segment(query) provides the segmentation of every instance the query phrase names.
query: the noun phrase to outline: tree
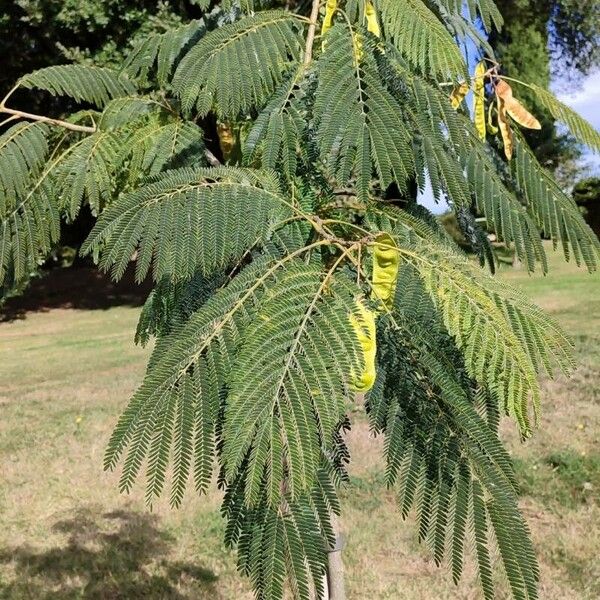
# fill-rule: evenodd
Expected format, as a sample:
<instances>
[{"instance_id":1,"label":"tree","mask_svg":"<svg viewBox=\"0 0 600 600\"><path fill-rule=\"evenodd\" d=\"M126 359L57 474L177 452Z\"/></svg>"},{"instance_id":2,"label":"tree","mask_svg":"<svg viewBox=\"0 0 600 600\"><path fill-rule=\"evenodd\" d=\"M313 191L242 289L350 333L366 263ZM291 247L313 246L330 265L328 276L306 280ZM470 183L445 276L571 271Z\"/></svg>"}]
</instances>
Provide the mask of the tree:
<instances>
[{"instance_id":1,"label":"tree","mask_svg":"<svg viewBox=\"0 0 600 600\"><path fill-rule=\"evenodd\" d=\"M5 58L0 76L0 90L7 91L15 80L25 72L69 61L83 62L92 60L97 65L118 67L137 40L153 32L159 33L171 27L181 24L182 17L201 16L201 12L193 2L180 2L176 10L169 3L133 0L19 0L18 2L4 3L0 11L0 53Z\"/></svg>"},{"instance_id":2,"label":"tree","mask_svg":"<svg viewBox=\"0 0 600 600\"><path fill-rule=\"evenodd\" d=\"M480 39L477 17L489 31L502 20L491 0L472 2L467 16L459 2L329 0L322 11L318 0L273 10L267 0L237 4L226 0L203 18L146 39L129 55L121 70L83 65L51 66L20 77L15 88L42 90L80 103L81 109L60 119L11 107L11 92L0 104L0 111L14 124L0 138L0 278L20 281L56 240L60 218L73 219L84 204L100 217L82 249L117 280L134 259L138 281L150 275L156 284L143 309L135 337L140 344L157 337L144 381L123 413L108 444L104 467L111 470L124 458L119 489L129 491L142 470L146 471L148 504L157 501L170 475L170 504L178 506L190 481L198 494L208 490L215 467L224 496L225 542L237 550L240 571L250 576L258 598L280 599L287 581L295 598L338 594L327 556L336 545L335 515L341 512L336 490L346 481L349 457L343 434L351 425L348 408L363 398L373 431L384 436L387 484L397 489L402 517L416 507L420 539L430 546L437 563L449 562L455 582L461 578L464 552L471 541L485 598L494 597L493 545L515 599L537 598L538 570L527 526L518 509L515 474L497 431L500 414L511 415L525 438L532 433L541 411L538 372L572 368L571 344L551 318L468 260L410 194L409 181L423 188L427 175L437 196L444 195L481 244L482 266L494 266L471 208L473 202L501 241L511 244L527 269L547 269L540 231L562 245L566 257L595 270L600 259L600 245L573 203L542 168L515 125L538 126L515 97L521 89L534 89L543 104L583 142L600 150L600 135L586 122L533 82L509 86L484 41L476 74L468 74L456 37ZM462 104L470 86L474 87L475 125ZM495 93L487 112L483 86Z\"/></svg>"},{"instance_id":3,"label":"tree","mask_svg":"<svg viewBox=\"0 0 600 600\"><path fill-rule=\"evenodd\" d=\"M578 182L574 187L572 192L573 198L576 203L580 208L584 217L592 229L597 235L600 234L600 178L596 177L589 177Z\"/></svg>"}]
</instances>

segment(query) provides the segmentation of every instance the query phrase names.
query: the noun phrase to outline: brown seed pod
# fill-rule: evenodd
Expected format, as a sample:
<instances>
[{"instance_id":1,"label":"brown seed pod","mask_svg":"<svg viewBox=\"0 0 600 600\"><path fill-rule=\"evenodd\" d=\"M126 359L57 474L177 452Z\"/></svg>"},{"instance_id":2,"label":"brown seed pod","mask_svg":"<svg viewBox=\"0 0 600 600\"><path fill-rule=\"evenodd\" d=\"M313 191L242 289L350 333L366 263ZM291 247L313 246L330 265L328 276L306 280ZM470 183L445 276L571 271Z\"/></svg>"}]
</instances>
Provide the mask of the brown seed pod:
<instances>
[{"instance_id":1,"label":"brown seed pod","mask_svg":"<svg viewBox=\"0 0 600 600\"><path fill-rule=\"evenodd\" d=\"M537 119L513 96L513 92L511 87L505 80L500 80L496 85L496 95L503 100L506 111L513 120L523 127L537 130L541 129L541 125Z\"/></svg>"}]
</instances>

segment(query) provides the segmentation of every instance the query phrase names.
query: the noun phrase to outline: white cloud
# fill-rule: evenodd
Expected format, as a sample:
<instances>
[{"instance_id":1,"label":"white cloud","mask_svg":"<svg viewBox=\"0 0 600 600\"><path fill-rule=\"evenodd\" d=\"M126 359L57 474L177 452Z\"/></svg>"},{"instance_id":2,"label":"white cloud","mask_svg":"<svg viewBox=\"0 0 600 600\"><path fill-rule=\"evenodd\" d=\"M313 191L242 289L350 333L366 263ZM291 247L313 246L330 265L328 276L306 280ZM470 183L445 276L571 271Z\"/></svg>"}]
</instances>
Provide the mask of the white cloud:
<instances>
[{"instance_id":1,"label":"white cloud","mask_svg":"<svg viewBox=\"0 0 600 600\"><path fill-rule=\"evenodd\" d=\"M600 129L600 71L595 71L586 78L581 88L574 90L573 93L565 92L558 94L558 98L563 102L575 110L582 116L592 123L598 129Z\"/></svg>"}]
</instances>

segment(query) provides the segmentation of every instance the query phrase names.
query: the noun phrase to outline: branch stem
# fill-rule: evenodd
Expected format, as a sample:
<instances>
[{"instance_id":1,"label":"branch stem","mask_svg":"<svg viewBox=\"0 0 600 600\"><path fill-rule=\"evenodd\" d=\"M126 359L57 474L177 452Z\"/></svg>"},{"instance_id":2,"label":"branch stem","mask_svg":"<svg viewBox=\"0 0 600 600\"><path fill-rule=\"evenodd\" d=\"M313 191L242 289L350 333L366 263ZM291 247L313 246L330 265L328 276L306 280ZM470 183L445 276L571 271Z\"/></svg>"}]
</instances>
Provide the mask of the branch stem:
<instances>
[{"instance_id":1,"label":"branch stem","mask_svg":"<svg viewBox=\"0 0 600 600\"><path fill-rule=\"evenodd\" d=\"M0 105L0 113L11 115L15 118L19 118L51 124L59 126L72 131L88 133L96 133L96 127L79 125L65 121L31 113L21 111L9 108L3 105Z\"/></svg>"},{"instance_id":2,"label":"branch stem","mask_svg":"<svg viewBox=\"0 0 600 600\"><path fill-rule=\"evenodd\" d=\"M303 65L305 70L310 64L312 60L312 54L316 32L316 28L318 20L320 3L319 0L313 0L311 13L310 16L310 23L307 34Z\"/></svg>"}]
</instances>

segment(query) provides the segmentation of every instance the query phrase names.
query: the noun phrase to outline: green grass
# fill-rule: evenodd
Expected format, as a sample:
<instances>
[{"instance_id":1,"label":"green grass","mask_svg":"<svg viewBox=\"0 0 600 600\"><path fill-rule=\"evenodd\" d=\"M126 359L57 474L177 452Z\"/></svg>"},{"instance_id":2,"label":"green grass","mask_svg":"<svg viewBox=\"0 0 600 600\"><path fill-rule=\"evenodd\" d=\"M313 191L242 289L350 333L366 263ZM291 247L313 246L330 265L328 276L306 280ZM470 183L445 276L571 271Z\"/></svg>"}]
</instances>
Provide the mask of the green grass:
<instances>
[{"instance_id":1,"label":"green grass","mask_svg":"<svg viewBox=\"0 0 600 600\"><path fill-rule=\"evenodd\" d=\"M128 497L117 494L118 474L102 472L102 457L107 438L127 400L143 376L149 351L135 347L132 341L138 310L122 307L95 311L57 310L29 315L23 320L0 325L0 599L199 599L225 600L251 598L248 584L236 572L234 558L221 544L224 523L219 514L220 494L216 491L201 499L190 493L179 511L170 511L165 500L149 512L144 505L141 485ZM530 276L521 271L503 271L500 276L515 283L560 321L575 340L579 367L571 379L544 380L544 415L541 429L530 443L521 444L512 424L505 423L502 430L515 459L522 490L522 507L531 528L540 557L544 600L600 598L600 452L597 444L600 425L600 279L565 264L552 253L550 276ZM372 439L362 411L355 411L349 441L352 452L351 485L342 493L347 544L344 552L349 600L481 598L469 567L462 585L454 587L446 571L436 568L426 550L418 545L412 521L401 522L393 493L384 488L381 440Z\"/></svg>"},{"instance_id":2,"label":"green grass","mask_svg":"<svg viewBox=\"0 0 600 600\"><path fill-rule=\"evenodd\" d=\"M566 448L558 452L541 457L537 460L531 461L516 460L515 464L520 484L521 495L529 496L550 509L554 508L559 511L563 509L576 510L583 504L600 504L600 454L594 454L590 456L574 453Z\"/></svg>"},{"instance_id":3,"label":"green grass","mask_svg":"<svg viewBox=\"0 0 600 600\"><path fill-rule=\"evenodd\" d=\"M572 336L592 336L597 340L600 336L600 277L597 273L590 276L584 269L579 269L572 263L565 263L561 251L553 251L550 244L545 244L549 259L549 273L545 276L541 274L529 275L523 270L504 269L501 273L502 278L522 288L530 298L558 320Z\"/></svg>"}]
</instances>

